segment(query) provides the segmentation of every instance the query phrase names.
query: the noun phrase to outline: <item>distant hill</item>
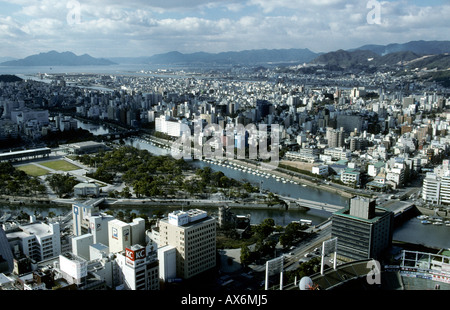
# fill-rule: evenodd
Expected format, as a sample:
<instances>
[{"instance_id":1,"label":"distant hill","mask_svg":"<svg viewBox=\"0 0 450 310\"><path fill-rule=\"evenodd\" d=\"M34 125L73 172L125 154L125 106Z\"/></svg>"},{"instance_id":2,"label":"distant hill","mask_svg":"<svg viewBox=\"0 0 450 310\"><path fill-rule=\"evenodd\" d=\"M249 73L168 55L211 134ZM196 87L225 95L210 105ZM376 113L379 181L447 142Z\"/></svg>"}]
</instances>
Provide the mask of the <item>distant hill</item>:
<instances>
[{"instance_id":1,"label":"distant hill","mask_svg":"<svg viewBox=\"0 0 450 310\"><path fill-rule=\"evenodd\" d=\"M419 41L412 41L405 43L394 43L386 45L365 45L355 49L351 49L348 51L361 50L366 50L374 52L380 55L384 55L396 52L402 52L409 51L419 55L434 55L439 54L450 53L450 41L427 41L421 40Z\"/></svg>"},{"instance_id":2,"label":"distant hill","mask_svg":"<svg viewBox=\"0 0 450 310\"><path fill-rule=\"evenodd\" d=\"M0 57L0 63L13 60L17 60L16 58L10 57Z\"/></svg>"},{"instance_id":3,"label":"distant hill","mask_svg":"<svg viewBox=\"0 0 450 310\"><path fill-rule=\"evenodd\" d=\"M450 41L414 41L404 44L390 44L386 46L370 45L364 46L360 48L351 50L339 50L322 54L315 58L309 63L342 68L374 68L398 66L404 66L405 68L432 69L442 70L450 68Z\"/></svg>"},{"instance_id":4,"label":"distant hill","mask_svg":"<svg viewBox=\"0 0 450 310\"><path fill-rule=\"evenodd\" d=\"M87 54L85 54L78 56L71 52L61 52L51 51L46 53L41 53L34 55L32 55L22 59L8 61L0 63L1 66L76 66L99 65L111 65L115 63L107 59L99 58L95 58Z\"/></svg>"},{"instance_id":5,"label":"distant hill","mask_svg":"<svg viewBox=\"0 0 450 310\"><path fill-rule=\"evenodd\" d=\"M347 51L341 49L341 50L336 51L323 54L314 59L311 63L315 64L319 64L333 66L338 66L344 68L353 67L359 65L364 65L362 66L370 65L372 61L378 59L380 56L374 52L370 51L363 50Z\"/></svg>"},{"instance_id":6,"label":"distant hill","mask_svg":"<svg viewBox=\"0 0 450 310\"><path fill-rule=\"evenodd\" d=\"M446 70L450 69L450 54L446 53L447 54L434 55L421 57L417 58L412 61L406 63L407 66L412 69L417 68L421 69L425 68L429 70L435 69L440 70Z\"/></svg>"},{"instance_id":7,"label":"distant hill","mask_svg":"<svg viewBox=\"0 0 450 310\"><path fill-rule=\"evenodd\" d=\"M225 64L248 65L283 63L307 63L319 55L307 49L261 49L257 50L233 51L217 53L212 53L200 52L185 54L175 51L155 55L147 57L140 57L132 58L128 57L114 58L109 59L119 63L136 63L159 64Z\"/></svg>"},{"instance_id":8,"label":"distant hill","mask_svg":"<svg viewBox=\"0 0 450 310\"><path fill-rule=\"evenodd\" d=\"M4 75L0 75L0 82L18 82L23 81L23 79L14 75L2 74Z\"/></svg>"}]
</instances>

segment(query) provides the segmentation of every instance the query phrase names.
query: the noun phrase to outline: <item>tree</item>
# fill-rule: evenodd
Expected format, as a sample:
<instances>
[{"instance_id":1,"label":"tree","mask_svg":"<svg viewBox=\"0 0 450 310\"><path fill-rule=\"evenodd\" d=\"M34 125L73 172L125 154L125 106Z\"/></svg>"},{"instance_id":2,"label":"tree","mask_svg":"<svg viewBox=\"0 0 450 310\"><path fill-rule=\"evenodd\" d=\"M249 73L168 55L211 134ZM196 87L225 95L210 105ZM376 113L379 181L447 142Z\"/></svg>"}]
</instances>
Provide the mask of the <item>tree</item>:
<instances>
[{"instance_id":1,"label":"tree","mask_svg":"<svg viewBox=\"0 0 450 310\"><path fill-rule=\"evenodd\" d=\"M122 190L120 194L121 194L122 197L126 198L130 198L132 195L128 186L125 186Z\"/></svg>"},{"instance_id":2,"label":"tree","mask_svg":"<svg viewBox=\"0 0 450 310\"><path fill-rule=\"evenodd\" d=\"M251 255L250 251L246 245L243 245L241 248L240 260L242 265L244 267L248 266L251 262Z\"/></svg>"},{"instance_id":3,"label":"tree","mask_svg":"<svg viewBox=\"0 0 450 310\"><path fill-rule=\"evenodd\" d=\"M60 197L61 197L72 192L75 185L79 183L76 179L76 178L72 176L69 174L52 174L46 178L46 180L49 184L53 191Z\"/></svg>"},{"instance_id":4,"label":"tree","mask_svg":"<svg viewBox=\"0 0 450 310\"><path fill-rule=\"evenodd\" d=\"M264 220L260 223L260 224L255 227L255 232L259 240L263 240L269 236L275 229L275 223L273 219L269 218Z\"/></svg>"}]
</instances>

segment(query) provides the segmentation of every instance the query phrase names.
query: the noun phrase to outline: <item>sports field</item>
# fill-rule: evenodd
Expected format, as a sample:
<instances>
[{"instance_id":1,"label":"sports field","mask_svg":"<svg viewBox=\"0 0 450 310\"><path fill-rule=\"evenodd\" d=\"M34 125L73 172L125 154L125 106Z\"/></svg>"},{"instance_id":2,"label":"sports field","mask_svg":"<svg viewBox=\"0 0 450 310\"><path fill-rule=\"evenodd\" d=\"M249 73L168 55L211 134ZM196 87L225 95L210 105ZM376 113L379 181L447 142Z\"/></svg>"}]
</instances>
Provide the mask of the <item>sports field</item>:
<instances>
[{"instance_id":1,"label":"sports field","mask_svg":"<svg viewBox=\"0 0 450 310\"><path fill-rule=\"evenodd\" d=\"M25 165L17 167L18 170L22 170L23 171L27 174L33 176L41 176L45 175L50 172L49 171L45 169L32 164L27 164L29 165Z\"/></svg>"},{"instance_id":2,"label":"sports field","mask_svg":"<svg viewBox=\"0 0 450 310\"><path fill-rule=\"evenodd\" d=\"M69 171L81 169L81 168L64 160L55 160L53 161L39 162L40 165L47 167L54 170Z\"/></svg>"}]
</instances>

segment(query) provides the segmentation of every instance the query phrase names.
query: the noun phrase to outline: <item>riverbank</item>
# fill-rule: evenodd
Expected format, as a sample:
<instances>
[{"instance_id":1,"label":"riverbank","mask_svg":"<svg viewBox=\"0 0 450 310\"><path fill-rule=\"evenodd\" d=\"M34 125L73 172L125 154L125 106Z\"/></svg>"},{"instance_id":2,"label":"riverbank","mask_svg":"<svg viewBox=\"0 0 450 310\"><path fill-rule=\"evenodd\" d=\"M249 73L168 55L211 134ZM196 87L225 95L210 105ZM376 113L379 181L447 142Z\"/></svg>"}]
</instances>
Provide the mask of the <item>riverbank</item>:
<instances>
[{"instance_id":1,"label":"riverbank","mask_svg":"<svg viewBox=\"0 0 450 310\"><path fill-rule=\"evenodd\" d=\"M308 208L292 204L287 205L266 203L259 201L253 201L241 202L225 200L215 200L169 199L138 199L134 198L128 199L114 199L108 198L101 204L104 206L117 208L136 207L142 206L143 207L151 206L156 207L179 208L217 208L220 206L227 206L234 209L248 209L271 210L310 210ZM62 207L71 206L73 203L86 201L85 200L65 199L59 199L53 200L48 198L15 197L12 199L0 199L0 204L17 207L22 206L47 207Z\"/></svg>"},{"instance_id":2,"label":"riverbank","mask_svg":"<svg viewBox=\"0 0 450 310\"><path fill-rule=\"evenodd\" d=\"M280 178L291 180L299 184L313 187L319 190L323 190L340 196L346 198L351 198L356 195L358 195L357 193L353 193L352 189L342 189L335 186L323 183L319 183L321 180L313 181L303 178L300 173L292 171L284 172L287 169L278 168L271 170L265 170L256 164L251 163L245 160L231 159L225 159L230 163L240 165L245 167L249 169L253 169L262 172L267 172Z\"/></svg>"},{"instance_id":3,"label":"riverbank","mask_svg":"<svg viewBox=\"0 0 450 310\"><path fill-rule=\"evenodd\" d=\"M259 165L249 160L235 159L229 159L224 156L223 160L231 164L239 165L250 169L256 170L260 172L269 172L274 175L280 178L288 179L300 184L309 186L314 187L319 190L323 190L331 193L336 194L344 198L351 198L356 195L360 195L362 194L350 188L344 188L340 185L321 183L322 181L318 179L316 180L310 180L306 179L306 176L298 172L289 170L283 168L277 167L271 170L264 169ZM154 143L167 147L170 149L173 142L166 140L150 135L146 137L136 137L136 139L147 140L147 139Z\"/></svg>"},{"instance_id":4,"label":"riverbank","mask_svg":"<svg viewBox=\"0 0 450 310\"><path fill-rule=\"evenodd\" d=\"M435 211L434 209L430 209L416 206L417 209L421 214L433 217L434 216L442 218L444 220L450 220L450 216L447 211Z\"/></svg>"},{"instance_id":5,"label":"riverbank","mask_svg":"<svg viewBox=\"0 0 450 310\"><path fill-rule=\"evenodd\" d=\"M173 208L217 208L220 206L227 206L233 209L247 209L270 210L310 210L307 208L292 204L288 205L278 204L273 204L262 202L243 201L243 202L220 200L178 200L168 199L164 200L146 199L121 199L117 200L105 200L103 205L111 207L128 207L149 206L153 206Z\"/></svg>"}]
</instances>

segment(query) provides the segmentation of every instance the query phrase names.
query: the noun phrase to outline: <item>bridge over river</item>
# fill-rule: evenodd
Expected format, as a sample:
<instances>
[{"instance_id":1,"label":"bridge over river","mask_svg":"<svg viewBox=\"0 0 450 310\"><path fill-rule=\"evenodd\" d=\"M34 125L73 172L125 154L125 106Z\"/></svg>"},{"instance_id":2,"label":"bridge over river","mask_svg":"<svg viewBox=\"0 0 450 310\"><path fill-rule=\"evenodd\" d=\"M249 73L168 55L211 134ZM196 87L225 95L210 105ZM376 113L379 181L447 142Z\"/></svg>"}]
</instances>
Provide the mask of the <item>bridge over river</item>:
<instances>
[{"instance_id":1,"label":"bridge over river","mask_svg":"<svg viewBox=\"0 0 450 310\"><path fill-rule=\"evenodd\" d=\"M333 213L344 208L344 206L340 205L336 205L327 203L314 201L310 200L296 198L286 197L284 197L280 198L287 202L295 203L300 207L306 207L311 209L315 209L329 212Z\"/></svg>"}]
</instances>

